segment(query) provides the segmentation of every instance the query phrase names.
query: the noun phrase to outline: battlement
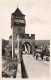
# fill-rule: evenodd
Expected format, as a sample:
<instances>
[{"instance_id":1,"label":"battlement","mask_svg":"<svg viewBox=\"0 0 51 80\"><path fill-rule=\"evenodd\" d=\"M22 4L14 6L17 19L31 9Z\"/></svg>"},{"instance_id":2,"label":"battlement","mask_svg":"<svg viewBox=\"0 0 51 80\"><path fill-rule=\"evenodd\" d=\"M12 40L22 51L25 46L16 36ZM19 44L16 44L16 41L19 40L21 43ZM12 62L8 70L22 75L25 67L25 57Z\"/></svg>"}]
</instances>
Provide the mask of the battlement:
<instances>
[{"instance_id":1,"label":"battlement","mask_svg":"<svg viewBox=\"0 0 51 80\"><path fill-rule=\"evenodd\" d=\"M29 34L25 34L25 38L29 38Z\"/></svg>"},{"instance_id":2,"label":"battlement","mask_svg":"<svg viewBox=\"0 0 51 80\"><path fill-rule=\"evenodd\" d=\"M31 34L31 38L34 39L35 39L35 34Z\"/></svg>"},{"instance_id":3,"label":"battlement","mask_svg":"<svg viewBox=\"0 0 51 80\"><path fill-rule=\"evenodd\" d=\"M35 39L35 34L30 34L32 35L28 34L19 34L19 37L25 39Z\"/></svg>"}]
</instances>

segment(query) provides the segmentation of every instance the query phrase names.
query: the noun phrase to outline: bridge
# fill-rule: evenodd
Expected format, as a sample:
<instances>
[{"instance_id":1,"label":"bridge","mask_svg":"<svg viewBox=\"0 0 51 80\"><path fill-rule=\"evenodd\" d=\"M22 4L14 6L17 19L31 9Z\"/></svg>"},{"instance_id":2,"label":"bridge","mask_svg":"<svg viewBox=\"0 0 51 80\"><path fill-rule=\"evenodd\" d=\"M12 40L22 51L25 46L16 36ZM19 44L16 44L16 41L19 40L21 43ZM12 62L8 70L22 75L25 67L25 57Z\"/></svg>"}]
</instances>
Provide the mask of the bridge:
<instances>
[{"instance_id":1,"label":"bridge","mask_svg":"<svg viewBox=\"0 0 51 80\"><path fill-rule=\"evenodd\" d=\"M45 61L45 57L42 61L40 57L39 56L38 60L35 59L32 54L29 54L29 52L31 52L30 48L28 44L29 43L25 43L24 45L25 49L24 48L25 52L27 52L27 55L26 53L24 54L22 56L20 64L18 61L18 67L17 74L18 76L16 77L23 78L43 78L41 77L45 78L50 77L50 62L49 61ZM18 52L18 58L20 62L20 56L19 51ZM19 50L19 44L18 45L18 50ZM17 42L19 43L19 41ZM29 47L29 48L28 49L28 47Z\"/></svg>"},{"instance_id":2,"label":"bridge","mask_svg":"<svg viewBox=\"0 0 51 80\"><path fill-rule=\"evenodd\" d=\"M41 58L37 58L39 59L37 61L32 55L24 54L23 53L22 58L21 66L19 66L20 71L21 70L20 74L18 71L19 75L21 74L22 75L18 77L21 78L21 77L24 78L43 78L41 77L45 78L49 78L50 76L50 62L48 61L43 60L42 62Z\"/></svg>"}]
</instances>

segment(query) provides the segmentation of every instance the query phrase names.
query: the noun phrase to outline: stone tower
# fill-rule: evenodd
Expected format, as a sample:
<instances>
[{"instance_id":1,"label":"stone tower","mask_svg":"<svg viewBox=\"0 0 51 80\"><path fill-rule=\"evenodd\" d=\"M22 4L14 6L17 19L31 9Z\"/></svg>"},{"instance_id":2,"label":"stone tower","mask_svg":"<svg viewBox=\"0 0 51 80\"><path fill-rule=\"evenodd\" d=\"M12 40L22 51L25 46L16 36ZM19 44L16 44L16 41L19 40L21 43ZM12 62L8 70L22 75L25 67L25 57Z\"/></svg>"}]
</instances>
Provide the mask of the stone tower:
<instances>
[{"instance_id":1,"label":"stone tower","mask_svg":"<svg viewBox=\"0 0 51 80\"><path fill-rule=\"evenodd\" d=\"M21 34L25 34L25 16L19 9L18 7L13 14L12 12L11 18L11 22L12 34L12 57L16 56L15 55L15 53L16 43L17 35Z\"/></svg>"}]
</instances>

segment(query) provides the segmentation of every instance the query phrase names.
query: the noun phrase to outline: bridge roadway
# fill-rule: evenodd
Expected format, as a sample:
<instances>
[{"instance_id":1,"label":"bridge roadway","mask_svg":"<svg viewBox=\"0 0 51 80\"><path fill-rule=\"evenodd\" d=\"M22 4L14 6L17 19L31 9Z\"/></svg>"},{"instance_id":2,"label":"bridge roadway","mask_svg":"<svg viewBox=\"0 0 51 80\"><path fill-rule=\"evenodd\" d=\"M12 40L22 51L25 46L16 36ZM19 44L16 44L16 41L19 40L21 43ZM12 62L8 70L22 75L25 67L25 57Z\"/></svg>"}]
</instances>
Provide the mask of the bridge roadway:
<instances>
[{"instance_id":1,"label":"bridge roadway","mask_svg":"<svg viewBox=\"0 0 51 80\"><path fill-rule=\"evenodd\" d=\"M28 76L28 78L43 78L41 77L45 78L49 78L50 76L50 62L48 61L43 60L43 61L39 58L38 60L34 59L35 58L31 55L25 54L23 56L23 62L25 66L26 72Z\"/></svg>"}]
</instances>

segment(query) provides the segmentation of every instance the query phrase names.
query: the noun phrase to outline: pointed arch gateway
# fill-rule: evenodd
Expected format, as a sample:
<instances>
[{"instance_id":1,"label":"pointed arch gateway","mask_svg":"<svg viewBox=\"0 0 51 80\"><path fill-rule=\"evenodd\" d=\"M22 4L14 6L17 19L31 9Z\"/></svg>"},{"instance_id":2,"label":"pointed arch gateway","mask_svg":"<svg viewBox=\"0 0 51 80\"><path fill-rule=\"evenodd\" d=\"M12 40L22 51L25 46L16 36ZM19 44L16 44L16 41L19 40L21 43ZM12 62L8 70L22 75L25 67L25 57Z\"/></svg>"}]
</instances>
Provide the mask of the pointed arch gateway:
<instances>
[{"instance_id":1,"label":"pointed arch gateway","mask_svg":"<svg viewBox=\"0 0 51 80\"><path fill-rule=\"evenodd\" d=\"M32 46L29 42L25 42L24 44L23 42L22 49L23 47L23 52L28 54L32 54Z\"/></svg>"}]
</instances>

